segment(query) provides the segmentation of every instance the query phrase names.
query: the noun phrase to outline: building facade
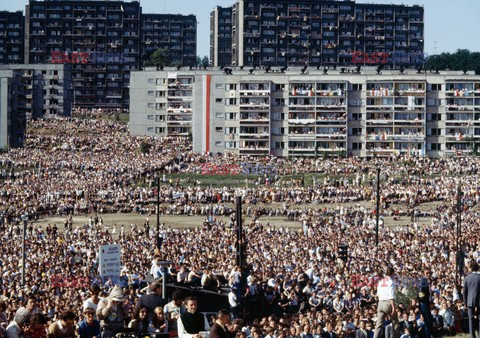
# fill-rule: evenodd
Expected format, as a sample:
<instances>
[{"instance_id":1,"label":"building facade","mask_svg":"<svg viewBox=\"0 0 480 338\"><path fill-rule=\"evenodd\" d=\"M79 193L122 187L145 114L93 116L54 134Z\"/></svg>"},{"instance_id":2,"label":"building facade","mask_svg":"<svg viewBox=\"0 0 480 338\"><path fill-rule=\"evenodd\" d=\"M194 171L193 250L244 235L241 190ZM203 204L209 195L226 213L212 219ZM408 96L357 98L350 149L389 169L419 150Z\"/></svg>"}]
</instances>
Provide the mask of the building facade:
<instances>
[{"instance_id":1,"label":"building facade","mask_svg":"<svg viewBox=\"0 0 480 338\"><path fill-rule=\"evenodd\" d=\"M24 87L22 83L22 72L18 70L4 70L0 69L0 147L2 150L6 150L12 147L18 147L23 145L26 124L25 111L22 107L25 105L25 96Z\"/></svg>"},{"instance_id":2,"label":"building facade","mask_svg":"<svg viewBox=\"0 0 480 338\"><path fill-rule=\"evenodd\" d=\"M25 109L26 119L33 118L60 116L71 116L72 108L72 78L71 65L65 64L10 64L8 65L0 65L0 70L14 70L20 72L22 76L21 82L24 87L25 100L22 109Z\"/></svg>"},{"instance_id":3,"label":"building facade","mask_svg":"<svg viewBox=\"0 0 480 338\"><path fill-rule=\"evenodd\" d=\"M478 151L480 139L480 76L459 72L419 73L415 71L384 71L379 73L373 68L364 68L358 73L354 69L322 71L290 68L286 71L273 70L267 73L263 70L230 70L183 71L150 69L132 74L130 117L130 131L132 135L165 136L187 136L192 138L194 150L198 152L208 151L216 153L230 152L247 155L304 156L356 156L367 157L403 154L434 157L471 154Z\"/></svg>"},{"instance_id":4,"label":"building facade","mask_svg":"<svg viewBox=\"0 0 480 338\"><path fill-rule=\"evenodd\" d=\"M163 15L147 14L143 15L139 1L69 0L30 0L25 12L25 63L34 64L42 64L54 62L72 62L72 73L74 92L74 105L80 107L97 107L117 109L129 109L129 99L130 70L140 70L144 58L156 47L167 48L172 58L183 65L193 65L196 59L196 16ZM76 53L88 53L89 57L74 61L72 55ZM68 56L59 60L54 57L56 51Z\"/></svg>"},{"instance_id":5,"label":"building facade","mask_svg":"<svg viewBox=\"0 0 480 338\"><path fill-rule=\"evenodd\" d=\"M142 55L142 60L144 60L157 49L165 49L168 53L169 60L175 65L192 66L196 66L196 33L197 23L195 14L186 16L182 15L160 14L142 14L141 18L142 29L141 33Z\"/></svg>"},{"instance_id":6,"label":"building facade","mask_svg":"<svg viewBox=\"0 0 480 338\"><path fill-rule=\"evenodd\" d=\"M223 8L220 12L226 14L231 9L231 62L224 65L243 66L321 66L351 65L354 51L370 54L381 53L414 56L401 62L388 62L387 68L398 68L403 64L405 68L420 64L418 58L424 51L424 8L419 6L371 4L358 4L352 0L345 1L331 0L326 1L310 0L293 1L289 0L237 0L235 4L228 9ZM211 60L221 59L223 51L230 49L222 46L211 37ZM225 30L226 21L211 19L211 32L220 33ZM220 9L216 8L211 14L211 18L217 17Z\"/></svg>"},{"instance_id":7,"label":"building facade","mask_svg":"<svg viewBox=\"0 0 480 338\"><path fill-rule=\"evenodd\" d=\"M24 17L21 11L14 12L0 11L0 64L13 63L23 63L24 57Z\"/></svg>"},{"instance_id":8,"label":"building facade","mask_svg":"<svg viewBox=\"0 0 480 338\"><path fill-rule=\"evenodd\" d=\"M210 64L216 67L222 66L229 66L232 62L232 7L222 7L218 6L211 12L210 19Z\"/></svg>"}]
</instances>

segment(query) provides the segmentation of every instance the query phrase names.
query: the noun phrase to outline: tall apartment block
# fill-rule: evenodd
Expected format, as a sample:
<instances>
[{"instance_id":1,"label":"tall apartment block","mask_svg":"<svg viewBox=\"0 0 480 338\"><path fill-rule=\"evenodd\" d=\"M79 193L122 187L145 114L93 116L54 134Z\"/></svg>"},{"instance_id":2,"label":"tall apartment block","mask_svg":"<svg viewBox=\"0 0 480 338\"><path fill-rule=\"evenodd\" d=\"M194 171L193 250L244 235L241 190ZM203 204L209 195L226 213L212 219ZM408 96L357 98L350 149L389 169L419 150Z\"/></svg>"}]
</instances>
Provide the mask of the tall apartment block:
<instances>
[{"instance_id":1,"label":"tall apartment block","mask_svg":"<svg viewBox=\"0 0 480 338\"><path fill-rule=\"evenodd\" d=\"M379 74L375 68L365 67L358 73L356 69L321 71L323 70L294 68L265 70L229 69L178 71L171 69L158 70L152 69L132 73L130 116L130 131L131 135L164 136L192 136L194 151L220 153L231 152L242 155L309 156L354 156L369 157L402 154L437 157L469 154L480 151L480 76L459 72L421 73L410 70L403 71L385 70Z\"/></svg>"},{"instance_id":2,"label":"tall apartment block","mask_svg":"<svg viewBox=\"0 0 480 338\"><path fill-rule=\"evenodd\" d=\"M314 0L239 0L230 8L216 8L211 15L211 60L219 60L228 56L223 55L228 48L220 45L215 39L215 34L230 31L225 28L228 12L231 8L231 45L232 58L230 62L217 65L250 66L321 66L352 65L352 52L373 53L406 53L419 54L424 52L424 8L419 6L372 4L358 4L352 0L328 0L324 1ZM415 65L415 59L402 64L406 67ZM389 63L386 68L397 68L401 65Z\"/></svg>"},{"instance_id":3,"label":"tall apartment block","mask_svg":"<svg viewBox=\"0 0 480 338\"><path fill-rule=\"evenodd\" d=\"M22 72L18 70L4 70L0 69L0 149L7 149L11 147L17 147L23 145L24 135L26 126L25 111L20 107L24 106L25 98L24 86L22 83Z\"/></svg>"},{"instance_id":4,"label":"tall apartment block","mask_svg":"<svg viewBox=\"0 0 480 338\"><path fill-rule=\"evenodd\" d=\"M31 0L26 7L26 34L25 53L26 63L51 63L53 51L70 52L82 52L125 53L126 62L73 64L72 70L74 95L74 105L88 107L108 107L117 108L128 107L129 101L128 92L130 70L140 69L140 7L138 2L104 1L73 1L69 0L57 1L43 1Z\"/></svg>"},{"instance_id":5,"label":"tall apartment block","mask_svg":"<svg viewBox=\"0 0 480 338\"><path fill-rule=\"evenodd\" d=\"M222 7L218 6L211 12L210 19L210 60L212 65L216 67L224 65L230 65L232 62L232 7Z\"/></svg>"},{"instance_id":6,"label":"tall apartment block","mask_svg":"<svg viewBox=\"0 0 480 338\"><path fill-rule=\"evenodd\" d=\"M11 63L23 63L24 57L24 17L21 11L14 12L0 11L0 64Z\"/></svg>"},{"instance_id":7,"label":"tall apartment block","mask_svg":"<svg viewBox=\"0 0 480 338\"><path fill-rule=\"evenodd\" d=\"M0 65L0 70L14 70L21 73L21 82L24 87L25 101L18 107L24 110L27 119L34 118L60 116L71 116L72 100L72 91L71 65L65 64L11 64L7 65Z\"/></svg>"},{"instance_id":8,"label":"tall apartment block","mask_svg":"<svg viewBox=\"0 0 480 338\"><path fill-rule=\"evenodd\" d=\"M142 60L145 60L151 53L160 48L168 50L169 59L174 64L185 66L196 66L196 32L197 22L195 14L186 16L182 15L160 14L142 14L141 24L142 23L141 37L142 51Z\"/></svg>"},{"instance_id":9,"label":"tall apartment block","mask_svg":"<svg viewBox=\"0 0 480 338\"><path fill-rule=\"evenodd\" d=\"M167 48L173 61L186 65L194 65L196 60L196 21L195 16L143 14L139 1L67 0L30 0L25 12L25 63L50 63L52 59L52 52L58 51L70 53L74 52L91 53L123 53L123 57L95 62L72 64L73 92L73 107L129 108L129 98L130 70L138 70L142 66L143 58L156 47Z\"/></svg>"}]
</instances>

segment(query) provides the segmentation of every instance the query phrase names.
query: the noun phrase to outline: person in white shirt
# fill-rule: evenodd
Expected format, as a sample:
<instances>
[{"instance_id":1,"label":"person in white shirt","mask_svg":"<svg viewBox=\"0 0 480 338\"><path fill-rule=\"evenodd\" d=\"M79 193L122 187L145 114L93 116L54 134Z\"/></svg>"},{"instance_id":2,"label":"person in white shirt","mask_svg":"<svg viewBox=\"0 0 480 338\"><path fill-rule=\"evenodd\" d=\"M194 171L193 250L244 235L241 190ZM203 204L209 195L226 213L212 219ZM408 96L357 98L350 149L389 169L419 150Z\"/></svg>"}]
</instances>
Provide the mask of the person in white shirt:
<instances>
[{"instance_id":1,"label":"person in white shirt","mask_svg":"<svg viewBox=\"0 0 480 338\"><path fill-rule=\"evenodd\" d=\"M232 314L234 319L238 318L238 308L239 304L238 299L236 295L236 288L232 286L231 290L228 295L228 298Z\"/></svg>"},{"instance_id":2,"label":"person in white shirt","mask_svg":"<svg viewBox=\"0 0 480 338\"><path fill-rule=\"evenodd\" d=\"M177 321L178 333L178 338L201 338L200 332L205 332L210 330L210 326L205 316L201 313L197 311L197 301L195 297L192 296L185 299L187 312L183 314L179 317Z\"/></svg>"},{"instance_id":3,"label":"person in white shirt","mask_svg":"<svg viewBox=\"0 0 480 338\"><path fill-rule=\"evenodd\" d=\"M84 312L87 308L91 308L96 312L99 303L101 299L99 296L101 290L99 286L95 285L91 287L89 291L91 296L84 301L83 306L83 308ZM96 314L95 312L94 319L97 319Z\"/></svg>"},{"instance_id":4,"label":"person in white shirt","mask_svg":"<svg viewBox=\"0 0 480 338\"><path fill-rule=\"evenodd\" d=\"M391 277L394 276L394 269L388 266L385 277L379 280L377 288L378 303L377 310L377 318L375 330L374 334L374 338L379 337L383 326L385 321L385 317L387 316L391 319L393 326L392 334L393 338L398 338L398 321L395 304L395 286Z\"/></svg>"}]
</instances>

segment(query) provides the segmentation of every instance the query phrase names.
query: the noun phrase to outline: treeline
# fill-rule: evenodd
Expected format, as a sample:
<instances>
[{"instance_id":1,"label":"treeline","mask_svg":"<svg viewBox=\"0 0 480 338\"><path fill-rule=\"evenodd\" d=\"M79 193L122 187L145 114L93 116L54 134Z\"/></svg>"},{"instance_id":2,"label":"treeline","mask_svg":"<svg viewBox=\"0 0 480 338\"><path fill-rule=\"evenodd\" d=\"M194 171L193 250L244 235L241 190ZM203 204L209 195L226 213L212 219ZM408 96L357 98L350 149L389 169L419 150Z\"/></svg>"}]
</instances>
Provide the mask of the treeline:
<instances>
[{"instance_id":1,"label":"treeline","mask_svg":"<svg viewBox=\"0 0 480 338\"><path fill-rule=\"evenodd\" d=\"M443 54L429 56L425 64L425 69L432 70L452 70L469 71L474 70L477 75L480 75L480 52L471 52L467 49L460 49L453 53L441 53Z\"/></svg>"}]
</instances>

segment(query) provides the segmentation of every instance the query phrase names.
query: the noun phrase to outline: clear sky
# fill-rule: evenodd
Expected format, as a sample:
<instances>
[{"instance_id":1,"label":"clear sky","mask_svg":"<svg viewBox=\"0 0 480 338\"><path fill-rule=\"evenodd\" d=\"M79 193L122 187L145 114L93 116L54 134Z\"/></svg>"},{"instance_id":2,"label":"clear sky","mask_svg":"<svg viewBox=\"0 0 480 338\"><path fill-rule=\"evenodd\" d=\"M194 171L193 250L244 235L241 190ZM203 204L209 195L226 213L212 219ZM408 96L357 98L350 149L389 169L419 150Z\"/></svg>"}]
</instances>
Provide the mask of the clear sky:
<instances>
[{"instance_id":1,"label":"clear sky","mask_svg":"<svg viewBox=\"0 0 480 338\"><path fill-rule=\"evenodd\" d=\"M469 49L473 51L480 51L480 0L362 0L356 0L360 3L371 3L386 4L391 3L412 5L416 4L423 5L425 9L425 53L434 54L436 41L436 53L452 52L460 48ZM196 14L198 23L198 35L197 54L202 56L209 55L209 13L216 6L230 6L235 0L140 0L144 13ZM0 10L24 10L28 0L0 0Z\"/></svg>"}]
</instances>

